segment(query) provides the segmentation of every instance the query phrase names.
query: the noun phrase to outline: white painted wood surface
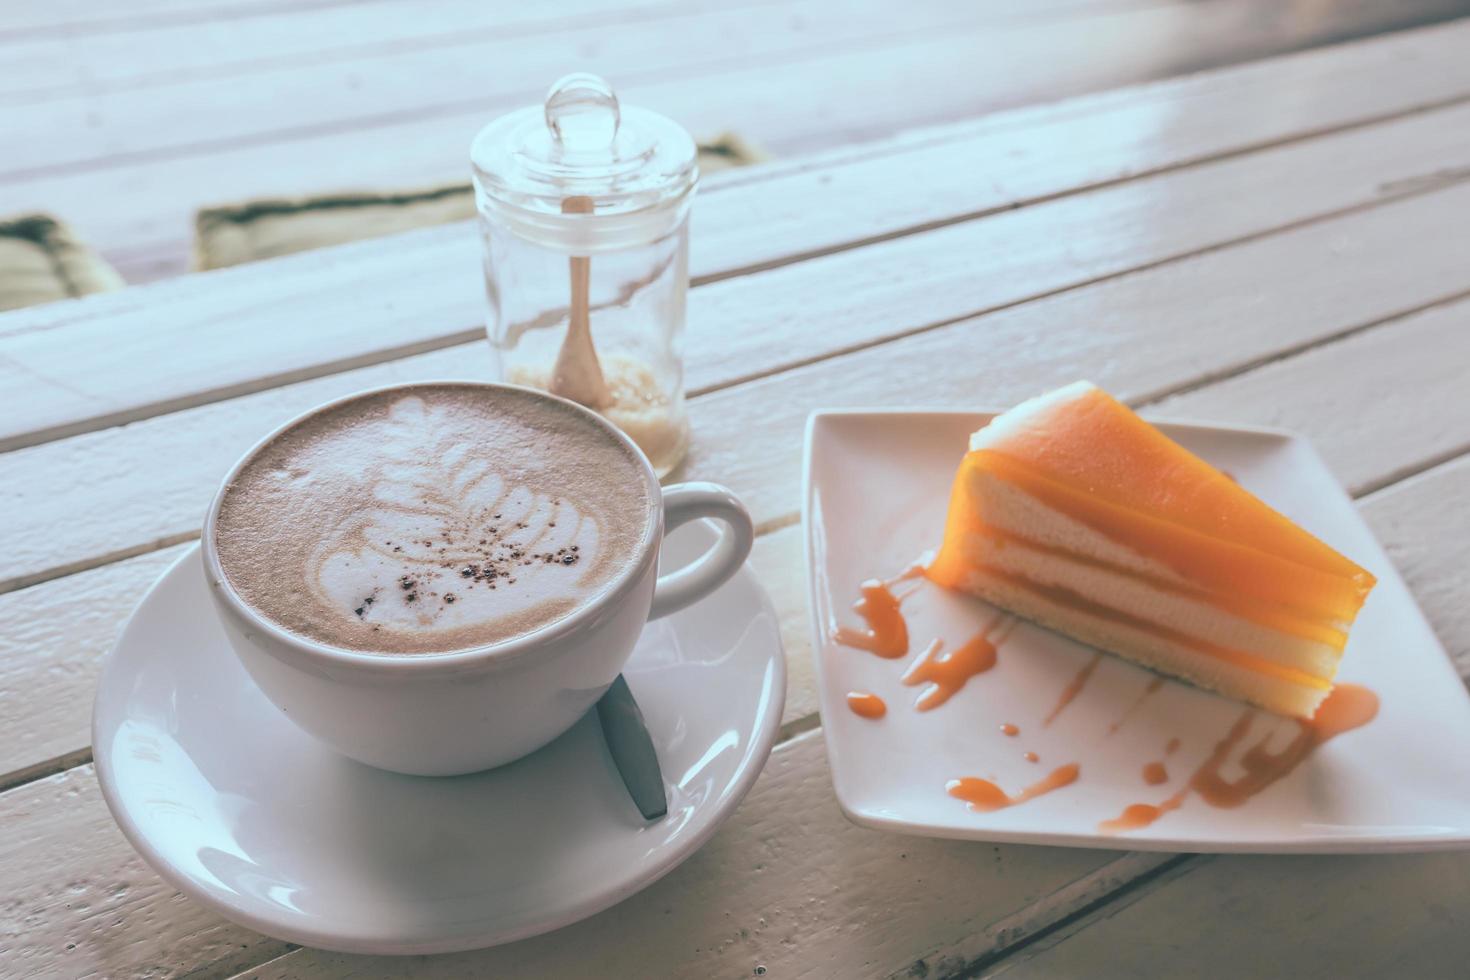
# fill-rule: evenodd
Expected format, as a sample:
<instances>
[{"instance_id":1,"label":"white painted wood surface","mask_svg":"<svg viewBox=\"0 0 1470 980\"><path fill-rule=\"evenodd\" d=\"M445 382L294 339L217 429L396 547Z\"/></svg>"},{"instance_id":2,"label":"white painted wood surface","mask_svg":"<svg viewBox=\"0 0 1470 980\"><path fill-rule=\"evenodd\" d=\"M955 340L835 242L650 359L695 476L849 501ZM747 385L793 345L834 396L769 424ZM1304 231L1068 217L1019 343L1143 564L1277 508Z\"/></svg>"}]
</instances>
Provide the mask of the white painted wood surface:
<instances>
[{"instance_id":1,"label":"white painted wood surface","mask_svg":"<svg viewBox=\"0 0 1470 980\"><path fill-rule=\"evenodd\" d=\"M659 20L582 24L577 12L541 7L540 17L557 14L561 28L521 34L512 25L498 27L494 11L482 10L462 32L451 32L434 46L403 44L400 51L375 49L348 60L313 58L240 77L213 74L173 81L164 88L115 85L101 77L83 94L7 107L7 128L15 139L0 166L0 184L63 173L95 172L132 159L158 160L307 135L342 132L427 116L479 114L481 125L506 109L539 102L550 82L564 72L572 51L583 68L627 84L707 73L710 61L761 63L869 44L894 31L892 5L884 0L797 0L779 17L740 5L711 4ZM904 32L975 31L976 15L965 6L918 0L906 9ZM292 43L308 52L318 34L309 23ZM128 63L147 68L147 51L133 51ZM398 16L419 21L417 7L405 4ZM468 139L456 148L467 177ZM330 8L314 13L318 18L352 8ZM149 44L159 36L151 32L133 43ZM52 63L75 63L52 52Z\"/></svg>"},{"instance_id":2,"label":"white painted wood surface","mask_svg":"<svg viewBox=\"0 0 1470 980\"><path fill-rule=\"evenodd\" d=\"M1390 329L1373 329L1324 344L1243 375L1159 402L1157 412L1295 429L1300 421L1310 420L1312 440L1340 480L1355 494L1366 493L1402 479L1433 464L1470 453L1470 289L1466 297L1400 320ZM1397 467L1385 467L1385 457L1400 455Z\"/></svg>"},{"instance_id":3,"label":"white painted wood surface","mask_svg":"<svg viewBox=\"0 0 1470 980\"><path fill-rule=\"evenodd\" d=\"M1346 977L1454 978L1464 976L1470 952L1470 935L1464 928L1464 897L1470 890L1470 857L1461 852L1444 855L1305 857L1213 857L1107 908L1078 934L1067 934L1054 945L1042 944L980 976L1014 979L1096 975L1099 963L1113 976L1203 975L1218 967L1232 976L1336 980Z\"/></svg>"},{"instance_id":4,"label":"white painted wood surface","mask_svg":"<svg viewBox=\"0 0 1470 980\"><path fill-rule=\"evenodd\" d=\"M98 4L89 0L56 0L43 4L30 3L25 0L12 0L4 6L5 17L3 37L8 40L50 36L83 36L202 20L228 20L280 11L287 6L306 7L333 6L360 0L133 0L123 9L111 4Z\"/></svg>"},{"instance_id":5,"label":"white painted wood surface","mask_svg":"<svg viewBox=\"0 0 1470 980\"><path fill-rule=\"evenodd\" d=\"M91 706L100 660L148 586L185 550L178 546L146 553L33 588L0 594L0 701L0 788L21 783L89 754Z\"/></svg>"},{"instance_id":6,"label":"white painted wood surface","mask_svg":"<svg viewBox=\"0 0 1470 980\"><path fill-rule=\"evenodd\" d=\"M473 255L446 230L0 320L0 355L23 338L77 395L97 430L0 454L0 491L15 560L0 575L0 899L0 976L350 976L575 975L594 967L607 975L732 976L947 976L973 968L1054 974L1121 962L1140 972L1196 973L1262 935L1263 965L1309 976L1290 914L1307 908L1342 949L1332 965L1368 964L1392 935L1367 922L1359 891L1422 892L1398 903L1411 934L1459 954L1464 940L1424 916L1459 906L1470 865L1453 858L1430 870L1413 859L1179 862L1157 856L921 841L852 828L835 809L813 711L796 512L800 426L809 408L845 404L1001 405L1084 374L1159 412L1284 424L1311 435L1362 505L1453 651L1470 657L1464 604L1466 515L1458 503L1470 487L1470 413L1457 411L1470 352L1470 278L1461 87L1401 70L1427 50L1397 39L1341 49L1336 84L1331 51L1182 82L914 138L878 151L943 173L945 153L966 145L989 167L1015 145L1030 162L1003 169L989 194L916 197L909 220L895 207L867 227L848 223L764 252L749 239L724 253L766 270L708 283L695 292L704 316L691 335L691 369L707 392L692 401L696 444L686 474L729 482L751 502L763 528L754 563L776 599L793 671L782 742L753 794L704 851L654 888L572 929L485 953L414 960L371 960L295 950L231 926L164 887L113 829L86 764L86 703L99 654L149 580L193 535L210 489L231 457L268 425L331 394L387 379L480 370L464 303L397 289L381 269L433 267L407 248L470 257L462 274L440 268L434 281L474 280ZM200 403L160 415L161 401L108 395L100 366L81 379L44 346L107 338L106 323L169 335L154 359L191 344L248 291L256 324L287 318L347 283L365 292L366 328L426 321L378 347L370 365L302 360L286 371L269 345L234 350L244 369L167 395ZM859 153L776 168L768 180L830 190L834 204L891 179ZM1277 118L1227 109L1231 85L1269 92L1273 69L1310 93ZM6 401L16 433L42 433L55 419L40 399ZM773 356L754 343L718 344L720 332L797 338ZM1139 125L1105 141L1094 109ZM1452 958L1433 951L1399 958L1432 974ZM739 190L768 178L739 174L725 192L737 228ZM1165 948L1146 929L1162 918L1186 938ZM1221 894L1261 906L1257 919L1227 913ZM129 368L159 386L167 373L134 354ZM1338 98L1372 64L1383 85ZM798 230L799 213L788 200L774 210ZM1184 112L1185 106L1214 106L1222 122ZM1431 48L1448 35L1427 31L1413 40ZM188 315L195 333L167 325Z\"/></svg>"},{"instance_id":7,"label":"white painted wood surface","mask_svg":"<svg viewBox=\"0 0 1470 980\"><path fill-rule=\"evenodd\" d=\"M1430 622L1455 661L1462 676L1470 678L1470 605L1464 598L1470 591L1470 562L1466 547L1470 539L1470 509L1458 504L1470 499L1470 458L1463 457L1373 493L1363 504L1363 512L1397 568L1401 571Z\"/></svg>"},{"instance_id":8,"label":"white painted wood surface","mask_svg":"<svg viewBox=\"0 0 1470 980\"><path fill-rule=\"evenodd\" d=\"M287 66L348 60L406 49L447 47L634 23L654 25L660 20L720 8L753 7L770 0L716 3L706 0L675 4L660 0L611 5L601 0L562 0L553 6L479 0L430 0L282 5L278 0L243 17L187 17L172 23L148 22L145 30L37 30L26 36L8 16L9 44L0 34L0 103L17 105L145 88L164 88L175 82L203 77L246 77ZM141 3L130 2L118 12L141 16Z\"/></svg>"},{"instance_id":9,"label":"white painted wood surface","mask_svg":"<svg viewBox=\"0 0 1470 980\"><path fill-rule=\"evenodd\" d=\"M303 69L286 65L241 79L184 78L164 88L71 96L19 111L21 129L46 138L17 140L23 154L55 137L71 148L49 165L39 158L22 164L0 187L0 213L38 208L59 211L129 274L152 276L181 271L188 252L190 214L201 205L262 195L299 193L331 188L398 186L465 177L465 146L479 125L506 106L481 92L495 87L478 73L506 64L493 79L529 79L553 65L603 65L605 25L580 44L538 34L510 40L507 55L476 58L468 47L461 71L440 71L438 50L380 54ZM784 28L767 7L757 29L720 33L692 75L664 77L675 69L631 67L700 46L673 33L653 52L605 62L629 100L658 106L697 132L736 129L785 153L801 152L1002 108L1259 56L1404 21L1404 5L1363 4L1281 18L1276 0L1216 0L1208 3L1120 0L1119 4L1063 9L1043 22L996 24L993 14L973 13L967 27L899 25L867 36L823 42L820 30L786 53L743 53L731 44L778 44ZM1455 0L1415 0L1408 20L1442 14ZM423 70L406 65L398 78L391 67L399 59L429 59ZM548 80L502 98L522 103ZM685 18L691 25L726 15L717 11ZM634 48L657 30L627 34ZM104 153L82 169L76 153ZM922 20L924 4L904 14ZM666 17L651 25L681 25Z\"/></svg>"}]
</instances>

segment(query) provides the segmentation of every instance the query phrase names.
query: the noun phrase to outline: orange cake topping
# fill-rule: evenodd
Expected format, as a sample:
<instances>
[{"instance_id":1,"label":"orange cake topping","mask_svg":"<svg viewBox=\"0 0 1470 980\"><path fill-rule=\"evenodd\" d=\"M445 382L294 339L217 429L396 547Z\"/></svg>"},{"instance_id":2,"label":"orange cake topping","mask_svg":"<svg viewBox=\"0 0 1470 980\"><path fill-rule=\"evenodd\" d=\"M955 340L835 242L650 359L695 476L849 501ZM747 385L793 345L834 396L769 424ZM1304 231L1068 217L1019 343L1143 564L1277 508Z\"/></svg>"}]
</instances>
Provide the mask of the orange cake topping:
<instances>
[{"instance_id":1,"label":"orange cake topping","mask_svg":"<svg viewBox=\"0 0 1470 980\"><path fill-rule=\"evenodd\" d=\"M1003 608L1095 646L1278 712L1309 718L1329 690L1352 622L1375 578L1090 383L1078 383L1024 403L975 433L955 479L943 543L926 573L936 583L976 594Z\"/></svg>"}]
</instances>

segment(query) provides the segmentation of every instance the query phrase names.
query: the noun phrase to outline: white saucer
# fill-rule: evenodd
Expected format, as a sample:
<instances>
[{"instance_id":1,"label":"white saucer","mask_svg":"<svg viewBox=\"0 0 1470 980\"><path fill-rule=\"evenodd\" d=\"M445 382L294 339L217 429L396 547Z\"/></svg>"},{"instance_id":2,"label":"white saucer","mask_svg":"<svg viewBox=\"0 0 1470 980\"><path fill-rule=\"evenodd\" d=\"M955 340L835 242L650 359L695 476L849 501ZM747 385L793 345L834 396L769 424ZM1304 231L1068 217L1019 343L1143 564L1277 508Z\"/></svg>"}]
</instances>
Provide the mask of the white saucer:
<instances>
[{"instance_id":1,"label":"white saucer","mask_svg":"<svg viewBox=\"0 0 1470 980\"><path fill-rule=\"evenodd\" d=\"M436 953L484 947L538 934L580 920L641 890L679 864L707 840L749 789L773 746L784 701L785 663L774 611L748 567L703 603L648 626L624 673L644 712L668 783L669 815L654 824L643 823L612 765L593 712L548 747L512 765L473 776L436 779L393 775L339 757L296 728L258 692L227 646L213 615L197 549L185 555L149 590L104 666L94 714L93 733L97 776L114 817L133 846L170 884L240 924L292 942L351 953ZM691 561L714 539L714 531L700 521L670 535L664 551L665 568Z\"/></svg>"},{"instance_id":2,"label":"white saucer","mask_svg":"<svg viewBox=\"0 0 1470 980\"><path fill-rule=\"evenodd\" d=\"M995 668L971 679L946 704L927 712L914 709L922 688L902 684L904 668L935 637L956 645L994 621L994 607L925 582L904 602L913 652L905 659L885 660L831 641L835 624L861 625L851 608L863 579L892 577L940 540L954 474L972 433L992 417L984 412L892 411L817 412L807 430L806 525L821 714L837 799L848 817L864 826L930 836L1091 847L1214 852L1368 852L1463 848L1470 844L1470 697L1397 571L1327 467L1305 439L1290 433L1175 423L1158 426L1177 442L1233 475L1249 490L1368 569L1380 579L1353 627L1337 680L1368 686L1381 699L1377 718L1322 745L1289 775L1236 809L1210 807L1195 794L1145 828L1119 834L1100 833L1099 825L1135 803L1157 805L1181 788L1242 714L1242 705L1176 681L1152 688L1155 676L1117 657L1103 656L1084 674L1095 652L1058 634L1024 622L1001 642ZM1016 806L977 813L946 792L949 779L979 776L1014 794L1070 763L1080 766L1076 782ZM1299 731L1294 721L1261 714L1240 749L1269 733L1273 752ZM886 701L888 713L877 722L858 717L845 702L848 691L873 692ZM1075 679L1082 687L1051 724L1045 723ZM1166 763L1164 784L1147 784L1143 767ZM1237 778L1237 753L1229 756L1224 776Z\"/></svg>"}]
</instances>

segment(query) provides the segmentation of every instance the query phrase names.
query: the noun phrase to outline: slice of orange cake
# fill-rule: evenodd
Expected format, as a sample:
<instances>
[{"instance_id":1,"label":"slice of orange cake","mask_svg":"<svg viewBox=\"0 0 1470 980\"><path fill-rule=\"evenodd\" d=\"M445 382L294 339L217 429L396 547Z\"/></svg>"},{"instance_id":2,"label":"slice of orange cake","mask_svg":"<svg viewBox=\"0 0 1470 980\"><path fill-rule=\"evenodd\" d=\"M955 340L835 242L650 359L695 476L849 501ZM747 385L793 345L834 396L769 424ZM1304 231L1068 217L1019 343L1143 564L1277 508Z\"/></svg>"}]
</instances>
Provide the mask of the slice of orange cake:
<instances>
[{"instance_id":1,"label":"slice of orange cake","mask_svg":"<svg viewBox=\"0 0 1470 980\"><path fill-rule=\"evenodd\" d=\"M1170 675L1283 714L1310 718L1329 691L1352 623L1375 581L1373 576L1250 494L1222 472L1190 453L1101 389L1081 381L1017 406L974 434L955 478L943 542L926 575L940 585L972 593L1022 617Z\"/></svg>"}]
</instances>

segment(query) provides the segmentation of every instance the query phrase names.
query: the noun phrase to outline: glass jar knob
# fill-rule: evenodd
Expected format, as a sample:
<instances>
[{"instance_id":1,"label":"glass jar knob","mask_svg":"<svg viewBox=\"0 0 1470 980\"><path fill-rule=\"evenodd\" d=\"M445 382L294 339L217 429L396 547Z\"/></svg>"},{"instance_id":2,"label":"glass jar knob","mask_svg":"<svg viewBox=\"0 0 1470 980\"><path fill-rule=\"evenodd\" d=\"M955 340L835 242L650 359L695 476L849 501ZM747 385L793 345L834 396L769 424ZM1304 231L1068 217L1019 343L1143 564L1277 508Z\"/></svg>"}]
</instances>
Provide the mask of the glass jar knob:
<instances>
[{"instance_id":1,"label":"glass jar knob","mask_svg":"<svg viewBox=\"0 0 1470 980\"><path fill-rule=\"evenodd\" d=\"M597 75L586 73L574 73L563 77L552 86L544 103L544 118L555 139L565 150L575 153L606 151L614 142L620 123L620 110L617 97L606 81Z\"/></svg>"}]
</instances>

